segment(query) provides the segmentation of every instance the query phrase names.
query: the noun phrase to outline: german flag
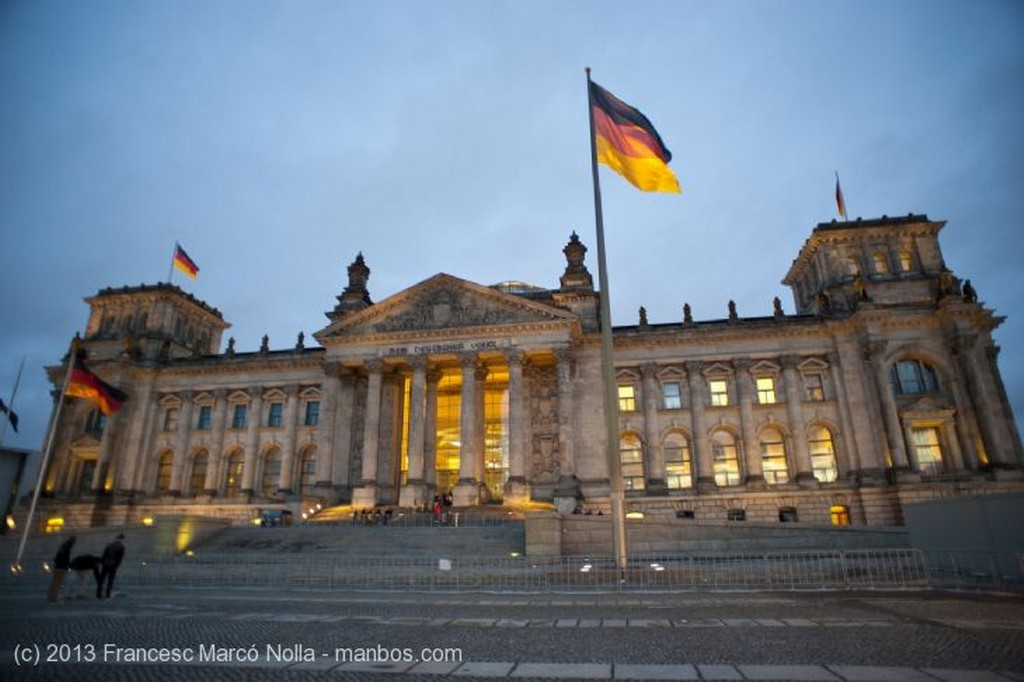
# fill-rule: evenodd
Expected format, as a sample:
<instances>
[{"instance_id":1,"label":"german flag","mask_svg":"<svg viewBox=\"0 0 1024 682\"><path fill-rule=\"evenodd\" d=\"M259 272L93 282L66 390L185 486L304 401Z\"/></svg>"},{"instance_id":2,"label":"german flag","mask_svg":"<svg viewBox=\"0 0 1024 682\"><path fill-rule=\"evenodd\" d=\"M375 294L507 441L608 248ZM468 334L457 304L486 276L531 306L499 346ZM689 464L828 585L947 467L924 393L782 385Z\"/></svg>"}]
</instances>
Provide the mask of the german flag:
<instances>
[{"instance_id":1,"label":"german flag","mask_svg":"<svg viewBox=\"0 0 1024 682\"><path fill-rule=\"evenodd\" d=\"M84 366L82 361L77 359L67 386L66 395L88 399L96 404L104 415L109 416L121 408L128 398L127 394L103 381Z\"/></svg>"},{"instance_id":2,"label":"german flag","mask_svg":"<svg viewBox=\"0 0 1024 682\"><path fill-rule=\"evenodd\" d=\"M621 175L640 190L654 192L680 193L679 182L667 164L671 161L671 154L650 121L638 110L623 102L599 85L590 80L589 87L590 104L592 110L597 160Z\"/></svg>"},{"instance_id":3,"label":"german flag","mask_svg":"<svg viewBox=\"0 0 1024 682\"><path fill-rule=\"evenodd\" d=\"M182 272L192 279L196 279L198 274L199 268L179 244L175 243L175 251L173 259L173 265Z\"/></svg>"}]
</instances>

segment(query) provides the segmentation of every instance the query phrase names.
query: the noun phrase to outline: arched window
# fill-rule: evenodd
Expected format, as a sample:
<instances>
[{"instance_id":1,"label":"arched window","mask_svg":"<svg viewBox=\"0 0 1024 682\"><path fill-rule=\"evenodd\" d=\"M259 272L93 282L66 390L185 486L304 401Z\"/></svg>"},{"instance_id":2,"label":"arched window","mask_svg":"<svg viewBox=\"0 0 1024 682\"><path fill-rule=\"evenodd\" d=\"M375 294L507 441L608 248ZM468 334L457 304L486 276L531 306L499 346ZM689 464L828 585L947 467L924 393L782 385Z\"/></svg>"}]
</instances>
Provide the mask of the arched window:
<instances>
[{"instance_id":1,"label":"arched window","mask_svg":"<svg viewBox=\"0 0 1024 682\"><path fill-rule=\"evenodd\" d=\"M168 493L170 489L173 464L173 454L169 451L165 451L160 456L158 460L158 464L156 484L156 493L163 494Z\"/></svg>"},{"instance_id":2,"label":"arched window","mask_svg":"<svg viewBox=\"0 0 1024 682\"><path fill-rule=\"evenodd\" d=\"M224 486L225 494L229 496L238 494L241 489L242 479L244 468L244 453L240 450L236 450L229 455L225 476L225 484Z\"/></svg>"},{"instance_id":3,"label":"arched window","mask_svg":"<svg viewBox=\"0 0 1024 682\"><path fill-rule=\"evenodd\" d=\"M894 392L898 394L915 394L936 393L939 389L935 371L927 364L918 360L909 359L897 362L892 368L890 374Z\"/></svg>"},{"instance_id":4,"label":"arched window","mask_svg":"<svg viewBox=\"0 0 1024 682\"><path fill-rule=\"evenodd\" d=\"M197 453L193 459L189 492L195 495L202 494L205 488L205 483L208 467L208 455L204 449Z\"/></svg>"},{"instance_id":5,"label":"arched window","mask_svg":"<svg viewBox=\"0 0 1024 682\"><path fill-rule=\"evenodd\" d=\"M770 484L782 484L788 482L789 478L784 441L782 434L776 428L765 428L761 434L760 439L763 473L766 482Z\"/></svg>"},{"instance_id":6,"label":"arched window","mask_svg":"<svg viewBox=\"0 0 1024 682\"><path fill-rule=\"evenodd\" d=\"M808 430L808 443L813 475L821 483L837 481L838 474L833 441L830 431L824 427L815 425Z\"/></svg>"},{"instance_id":7,"label":"arched window","mask_svg":"<svg viewBox=\"0 0 1024 682\"><path fill-rule=\"evenodd\" d=\"M270 450L265 454L262 471L261 490L264 497L272 497L276 495L279 485L281 469L281 451L275 447Z\"/></svg>"},{"instance_id":8,"label":"arched window","mask_svg":"<svg viewBox=\"0 0 1024 682\"><path fill-rule=\"evenodd\" d=\"M692 478L691 457L689 443L685 436L678 432L671 432L666 437L663 444L665 457L666 479L667 487L671 490L690 488L693 484Z\"/></svg>"},{"instance_id":9,"label":"arched window","mask_svg":"<svg viewBox=\"0 0 1024 682\"><path fill-rule=\"evenodd\" d=\"M899 256L901 271L906 272L911 271L913 264L912 253L908 250L905 249L900 251Z\"/></svg>"},{"instance_id":10,"label":"arched window","mask_svg":"<svg viewBox=\"0 0 1024 682\"><path fill-rule=\"evenodd\" d=\"M620 438L620 458L622 478L625 491L644 491L644 470L641 441L635 434L627 433Z\"/></svg>"},{"instance_id":11,"label":"arched window","mask_svg":"<svg viewBox=\"0 0 1024 682\"><path fill-rule=\"evenodd\" d=\"M830 508L830 516L832 525L841 526L850 525L850 521L849 508L844 505L832 505Z\"/></svg>"},{"instance_id":12,"label":"arched window","mask_svg":"<svg viewBox=\"0 0 1024 682\"><path fill-rule=\"evenodd\" d=\"M872 256L873 269L875 273L881 275L888 274L890 270L887 255L884 251L876 251Z\"/></svg>"},{"instance_id":13,"label":"arched window","mask_svg":"<svg viewBox=\"0 0 1024 682\"><path fill-rule=\"evenodd\" d=\"M100 440L107 423L107 417L98 409L94 409L89 414L86 420L85 428L85 432Z\"/></svg>"},{"instance_id":14,"label":"arched window","mask_svg":"<svg viewBox=\"0 0 1024 682\"><path fill-rule=\"evenodd\" d=\"M736 443L735 439L731 433L722 430L714 432L712 439L713 472L717 486L739 485L741 481Z\"/></svg>"},{"instance_id":15,"label":"arched window","mask_svg":"<svg viewBox=\"0 0 1024 682\"><path fill-rule=\"evenodd\" d=\"M304 451L300 459L299 482L299 494L309 494L312 490L316 482L316 467L317 461L316 457L317 453L315 448L310 447Z\"/></svg>"}]
</instances>

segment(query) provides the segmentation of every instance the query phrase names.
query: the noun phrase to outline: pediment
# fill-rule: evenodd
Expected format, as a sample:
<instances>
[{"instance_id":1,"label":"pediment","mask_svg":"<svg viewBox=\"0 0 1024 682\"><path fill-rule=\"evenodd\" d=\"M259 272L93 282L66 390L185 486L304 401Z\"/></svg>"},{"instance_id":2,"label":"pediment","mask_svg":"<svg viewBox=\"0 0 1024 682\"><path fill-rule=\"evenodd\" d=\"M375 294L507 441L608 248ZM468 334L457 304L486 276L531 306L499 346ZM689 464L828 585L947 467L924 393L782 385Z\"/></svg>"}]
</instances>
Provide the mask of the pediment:
<instances>
[{"instance_id":1,"label":"pediment","mask_svg":"<svg viewBox=\"0 0 1024 682\"><path fill-rule=\"evenodd\" d=\"M548 324L570 325L578 322L577 316L564 310L441 273L363 310L340 319L314 335L319 342L338 337L365 336L457 329Z\"/></svg>"}]
</instances>

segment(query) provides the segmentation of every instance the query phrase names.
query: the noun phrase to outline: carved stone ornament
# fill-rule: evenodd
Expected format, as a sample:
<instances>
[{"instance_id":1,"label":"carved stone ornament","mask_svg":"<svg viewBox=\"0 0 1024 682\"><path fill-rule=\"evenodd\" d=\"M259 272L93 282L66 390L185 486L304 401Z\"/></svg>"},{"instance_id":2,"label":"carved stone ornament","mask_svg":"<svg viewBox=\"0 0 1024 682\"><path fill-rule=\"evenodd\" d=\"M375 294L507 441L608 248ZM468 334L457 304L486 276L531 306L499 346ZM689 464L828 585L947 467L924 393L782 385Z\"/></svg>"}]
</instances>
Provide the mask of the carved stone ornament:
<instances>
[{"instance_id":1,"label":"carved stone ornament","mask_svg":"<svg viewBox=\"0 0 1024 682\"><path fill-rule=\"evenodd\" d=\"M498 307L475 296L468 295L464 292L450 289L441 289L427 292L406 309L373 325L376 332L387 332L481 326L487 326L532 321L537 318L528 312Z\"/></svg>"}]
</instances>

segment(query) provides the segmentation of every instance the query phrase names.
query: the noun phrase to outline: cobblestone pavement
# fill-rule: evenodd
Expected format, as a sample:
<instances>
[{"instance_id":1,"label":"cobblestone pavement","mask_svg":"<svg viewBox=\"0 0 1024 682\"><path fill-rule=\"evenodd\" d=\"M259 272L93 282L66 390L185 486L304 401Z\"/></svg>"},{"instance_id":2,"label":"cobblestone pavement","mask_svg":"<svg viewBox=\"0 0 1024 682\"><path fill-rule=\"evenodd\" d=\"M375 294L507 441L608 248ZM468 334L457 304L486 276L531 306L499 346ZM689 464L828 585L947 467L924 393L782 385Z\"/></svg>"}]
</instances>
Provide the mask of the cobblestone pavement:
<instances>
[{"instance_id":1,"label":"cobblestone pavement","mask_svg":"<svg viewBox=\"0 0 1024 682\"><path fill-rule=\"evenodd\" d=\"M554 594L411 594L223 589L133 589L110 600L74 599L55 605L47 604L38 587L6 586L0 594L0 679L101 680L297 680L318 679L417 680L514 678L518 680L562 678L711 680L1024 681L1024 597L1015 595L912 593Z\"/></svg>"}]
</instances>

